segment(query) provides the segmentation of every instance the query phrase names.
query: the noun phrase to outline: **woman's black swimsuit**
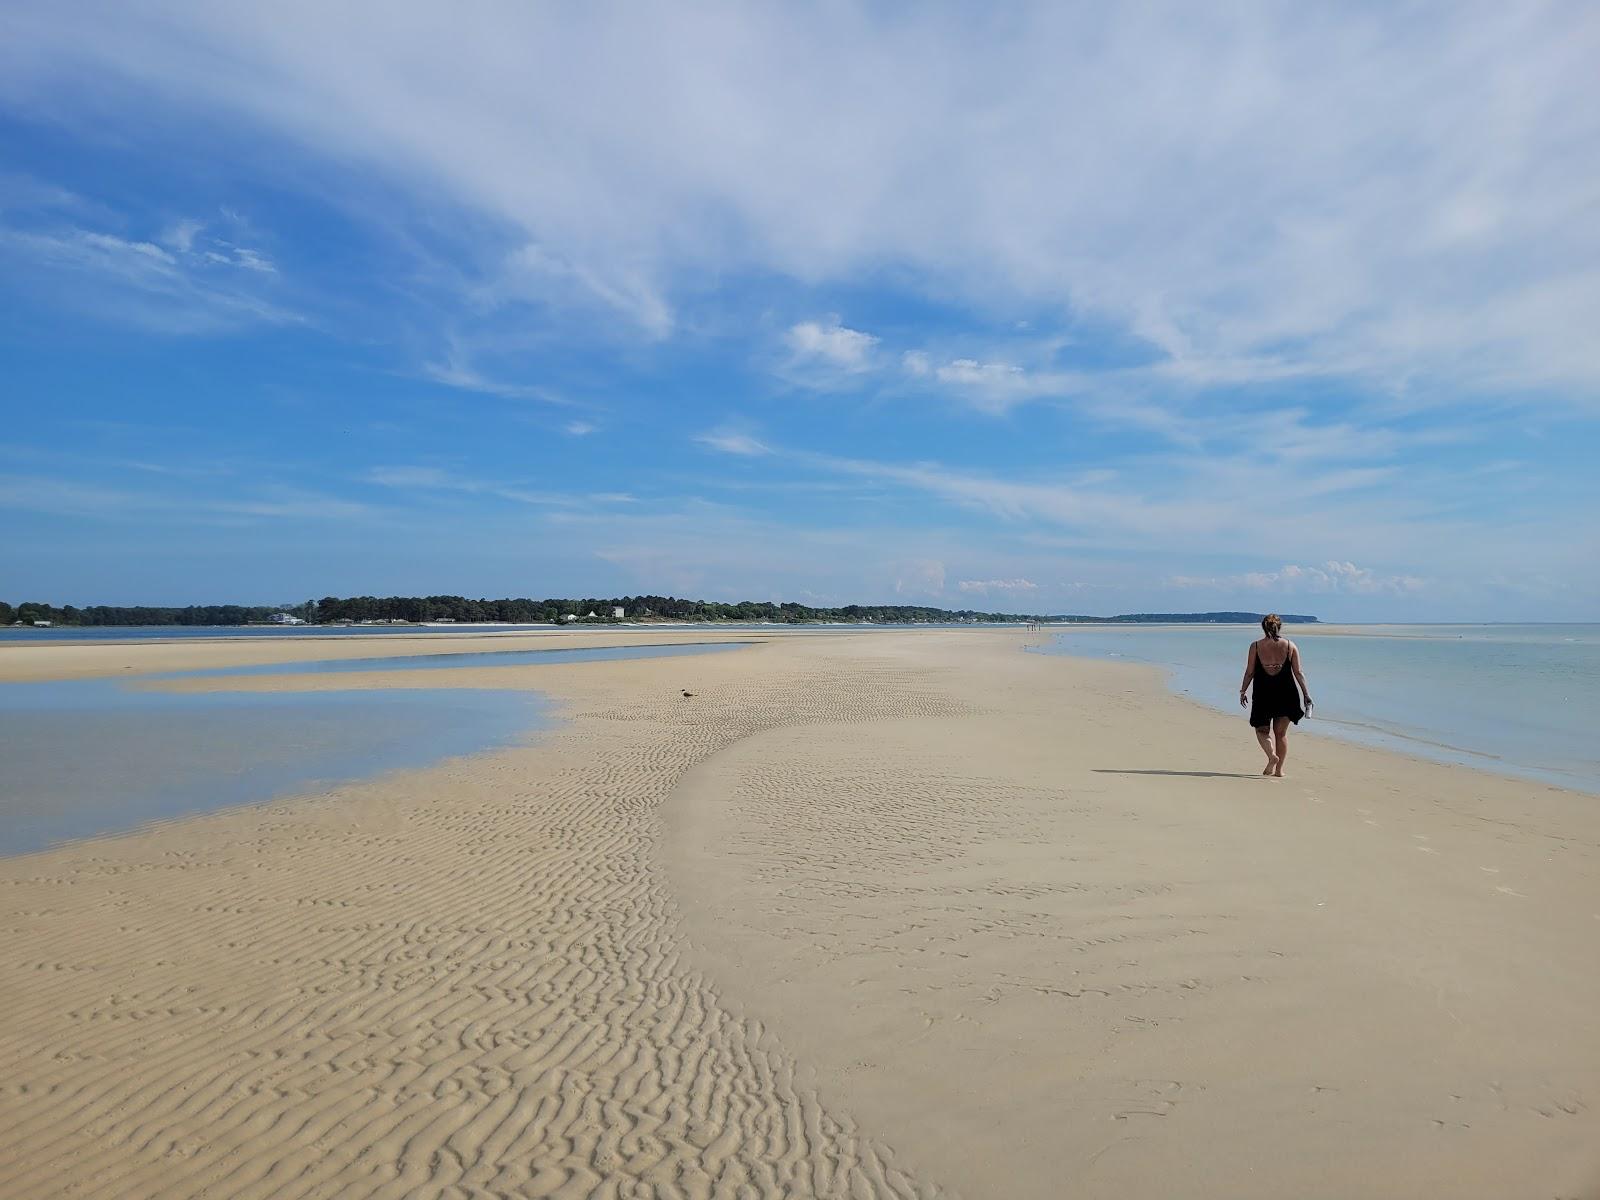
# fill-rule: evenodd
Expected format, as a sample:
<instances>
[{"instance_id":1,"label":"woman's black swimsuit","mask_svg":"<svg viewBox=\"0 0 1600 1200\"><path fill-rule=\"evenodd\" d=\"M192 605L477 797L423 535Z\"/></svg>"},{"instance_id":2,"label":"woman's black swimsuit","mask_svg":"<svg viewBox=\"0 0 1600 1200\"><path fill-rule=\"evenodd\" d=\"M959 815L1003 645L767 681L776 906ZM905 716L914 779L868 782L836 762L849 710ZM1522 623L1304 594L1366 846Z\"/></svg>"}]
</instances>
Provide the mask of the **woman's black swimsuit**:
<instances>
[{"instance_id":1,"label":"woman's black swimsuit","mask_svg":"<svg viewBox=\"0 0 1600 1200\"><path fill-rule=\"evenodd\" d=\"M1249 720L1252 727L1261 728L1269 726L1275 718L1287 718L1296 725L1304 715L1288 655L1276 671L1269 671L1262 662L1257 650L1252 677L1252 694Z\"/></svg>"}]
</instances>

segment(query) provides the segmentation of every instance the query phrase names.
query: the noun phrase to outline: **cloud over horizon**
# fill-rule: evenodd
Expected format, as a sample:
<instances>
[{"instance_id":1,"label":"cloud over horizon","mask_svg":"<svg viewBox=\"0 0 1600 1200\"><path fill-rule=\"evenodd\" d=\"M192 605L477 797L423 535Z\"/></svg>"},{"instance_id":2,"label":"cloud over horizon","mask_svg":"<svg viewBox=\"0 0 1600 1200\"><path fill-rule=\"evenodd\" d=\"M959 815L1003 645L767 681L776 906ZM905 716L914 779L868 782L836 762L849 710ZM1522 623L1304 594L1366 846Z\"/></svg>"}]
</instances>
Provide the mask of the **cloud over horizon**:
<instances>
[{"instance_id":1,"label":"cloud over horizon","mask_svg":"<svg viewBox=\"0 0 1600 1200\"><path fill-rule=\"evenodd\" d=\"M658 337L670 329L690 276L738 267L823 282L891 262L997 309L1019 297L1116 322L1182 381L1292 370L1368 378L1384 386L1592 390L1600 380L1600 350L1586 333L1600 316L1600 240L1593 155L1600 114L1591 64L1600 59L1600 12L1580 4L1340 10L1278 4L1203 13L1154 4L1095 12L1033 5L1005 23L934 9L895 23L847 5L819 14L714 6L670 15L485 5L451 18L420 4L287 5L268 9L159 4L93 6L93 22L48 9L8 17L7 93L74 108L55 88L66 74L93 68L106 80L78 101L86 110L131 86L175 104L216 105L317 151L450 199L500 227L502 268L587 293ZM853 366L861 350L842 329L799 325L809 348ZM544 69L527 71L523 52L536 46ZM238 68L220 75L210 65L220 53ZM976 360L947 369L984 372Z\"/></svg>"},{"instance_id":2,"label":"cloud over horizon","mask_svg":"<svg viewBox=\"0 0 1600 1200\"><path fill-rule=\"evenodd\" d=\"M1489 611L1546 597L1574 614L1597 583L1593 533L1554 528L1548 515L1592 510L1600 370L1600 9L1579 3L1341 8L1269 3L1214 10L1168 3L1086 8L761 9L723 3L672 11L289 0L273 9L155 0L146 5L15 6L0 16L0 115L18 151L0 182L0 283L19 315L17 387L34 414L22 448L53 454L90 438L109 457L168 457L179 467L219 454L356 506L439 524L476 506L507 540L440 563L562 563L570 574L650 568L756 590L816 591L841 540L861 589L972 598L1031 582L1043 607L1092 592L1110 604L1203 594L1240 601L1270 587L1329 596L1356 612ZM150 487L83 466L55 505L89 521L88 498ZM574 509L607 511L605 558L577 539ZM725 543L692 534L691 512L721 528ZM787 570L774 543L810 557Z\"/></svg>"}]
</instances>

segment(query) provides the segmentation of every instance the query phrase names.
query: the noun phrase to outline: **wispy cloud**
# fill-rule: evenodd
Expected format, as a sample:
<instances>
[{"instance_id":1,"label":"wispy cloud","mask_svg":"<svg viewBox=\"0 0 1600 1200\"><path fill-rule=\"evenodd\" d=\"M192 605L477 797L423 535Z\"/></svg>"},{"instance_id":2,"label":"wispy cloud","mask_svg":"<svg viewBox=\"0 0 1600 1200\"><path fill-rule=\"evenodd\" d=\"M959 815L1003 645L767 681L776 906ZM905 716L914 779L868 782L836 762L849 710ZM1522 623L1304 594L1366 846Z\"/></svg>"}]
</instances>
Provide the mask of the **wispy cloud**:
<instances>
[{"instance_id":1,"label":"wispy cloud","mask_svg":"<svg viewBox=\"0 0 1600 1200\"><path fill-rule=\"evenodd\" d=\"M1086 390L1087 382L1081 375L1055 370L1030 370L1016 363L959 358L935 365L926 355L913 352L903 359L909 374L919 378L930 378L958 397L981 411L1003 414L1022 403L1048 397L1063 398Z\"/></svg>"},{"instance_id":2,"label":"wispy cloud","mask_svg":"<svg viewBox=\"0 0 1600 1200\"><path fill-rule=\"evenodd\" d=\"M458 358L451 358L441 361L426 362L418 369L421 376L430 381L447 387L510 399L528 399L556 405L567 405L567 401L546 389L535 386L511 383L490 378Z\"/></svg>"},{"instance_id":3,"label":"wispy cloud","mask_svg":"<svg viewBox=\"0 0 1600 1200\"><path fill-rule=\"evenodd\" d=\"M936 600L943 596L946 584L947 570L943 561L931 559L913 559L892 564L895 572L894 591L896 595L910 598L923 597Z\"/></svg>"},{"instance_id":4,"label":"wispy cloud","mask_svg":"<svg viewBox=\"0 0 1600 1200\"><path fill-rule=\"evenodd\" d=\"M1286 565L1274 571L1246 573L1222 577L1201 577L1175 576L1167 580L1167 586L1185 589L1201 589L1211 591L1236 591L1241 590L1320 594L1342 593L1358 595L1405 595L1417 592L1426 586L1424 579L1410 575L1385 575L1347 561L1331 560L1320 565Z\"/></svg>"},{"instance_id":5,"label":"wispy cloud","mask_svg":"<svg viewBox=\"0 0 1600 1200\"><path fill-rule=\"evenodd\" d=\"M53 417L68 409L134 427L93 433L104 460L222 457L234 468L211 519L267 521L359 503L430 528L451 563L469 525L492 564L530 528L587 570L676 570L703 583L927 597L1028 596L1032 608L1091 584L1138 607L1150 589L1324 589L1361 612L1420 610L1463 580L1550 578L1576 617L1600 559L1583 523L1549 519L1595 508L1594 418L1600 415L1600 155L1600 15L1583 3L1318 9L1283 1L1196 10L1022 2L997 22L971 8L927 6L891 19L872 6L656 9L483 5L450 22L417 0L218 6L164 0L142 5L12 6L0 42L0 106L21 131L20 168L61 179L0 173L0 288L28 329L17 343L40 437L79 438ZM176 524L182 476L100 464L0 495L53 513L156 512ZM82 314L165 334L262 333L213 353L108 336L97 385L67 383ZM284 446L282 415L315 412L340 435ZM438 424L439 402L471 398L505 421ZM270 479L330 479L326 497L273 490ZM308 540L281 554L327 561L336 551ZM172 411L171 448L144 429ZM51 467L9 458L28 477Z\"/></svg>"},{"instance_id":6,"label":"wispy cloud","mask_svg":"<svg viewBox=\"0 0 1600 1200\"><path fill-rule=\"evenodd\" d=\"M293 324L301 320L261 289L260 277L277 275L277 269L261 251L216 240L197 242L200 225L191 221L166 232L167 245L82 227L54 225L38 228L0 227L0 263L8 259L12 270L29 278L41 293L52 295L73 307L152 331L174 334L210 334L257 324Z\"/></svg>"},{"instance_id":7,"label":"wispy cloud","mask_svg":"<svg viewBox=\"0 0 1600 1200\"><path fill-rule=\"evenodd\" d=\"M425 5L107 8L89 25L46 9L12 22L5 64L13 95L58 94L62 75L91 69L185 103L234 113L339 161L357 161L420 193L450 197L497 233L505 276L533 296L590 295L656 338L675 329L674 304L710 272L767 272L802 281L851 281L889 266L914 288L998 307L1020 296L1109 320L1165 357L1169 373L1196 382L1336 374L1403 388L1551 388L1587 403L1600 379L1600 349L1589 335L1600 312L1600 233L1592 213L1600 159L1582 150L1600 142L1600 22L1590 5L1557 4L1307 11L1289 3L1220 10L1183 22L1136 7L1104 13L1040 3L995 23L935 10L890 23L855 8L614 14L606 9L499 9L450 26L448 53ZM706 136L706 113L722 113L716 137ZM533 47L545 69L524 69Z\"/></svg>"},{"instance_id":8,"label":"wispy cloud","mask_svg":"<svg viewBox=\"0 0 1600 1200\"><path fill-rule=\"evenodd\" d=\"M786 332L785 339L796 363L818 363L847 372L859 372L870 368L873 350L879 339L870 334L843 326L836 314L823 321L806 321L795 324Z\"/></svg>"},{"instance_id":9,"label":"wispy cloud","mask_svg":"<svg viewBox=\"0 0 1600 1200\"><path fill-rule=\"evenodd\" d=\"M20 475L0 475L0 510L25 511L51 515L121 521L158 514L167 520L201 524L253 519L281 519L339 521L373 516L373 507L333 494L289 486L268 484L225 495L143 487L120 487L93 482Z\"/></svg>"},{"instance_id":10,"label":"wispy cloud","mask_svg":"<svg viewBox=\"0 0 1600 1200\"><path fill-rule=\"evenodd\" d=\"M958 582L959 591L987 596L991 593L1011 594L1013 595L1030 593L1038 591L1038 584L1021 577L1013 579L979 580L962 580Z\"/></svg>"},{"instance_id":11,"label":"wispy cloud","mask_svg":"<svg viewBox=\"0 0 1600 1200\"><path fill-rule=\"evenodd\" d=\"M747 434L733 430L722 429L705 432L695 436L694 440L698 443L723 453L748 457L757 457L771 453L770 448L759 440Z\"/></svg>"},{"instance_id":12,"label":"wispy cloud","mask_svg":"<svg viewBox=\"0 0 1600 1200\"><path fill-rule=\"evenodd\" d=\"M580 508L595 505L630 504L636 499L630 494L619 492L567 492L527 487L519 482L469 477L431 465L391 465L371 467L359 477L359 482L404 492L454 493L465 496L491 498L522 505L550 508Z\"/></svg>"}]
</instances>

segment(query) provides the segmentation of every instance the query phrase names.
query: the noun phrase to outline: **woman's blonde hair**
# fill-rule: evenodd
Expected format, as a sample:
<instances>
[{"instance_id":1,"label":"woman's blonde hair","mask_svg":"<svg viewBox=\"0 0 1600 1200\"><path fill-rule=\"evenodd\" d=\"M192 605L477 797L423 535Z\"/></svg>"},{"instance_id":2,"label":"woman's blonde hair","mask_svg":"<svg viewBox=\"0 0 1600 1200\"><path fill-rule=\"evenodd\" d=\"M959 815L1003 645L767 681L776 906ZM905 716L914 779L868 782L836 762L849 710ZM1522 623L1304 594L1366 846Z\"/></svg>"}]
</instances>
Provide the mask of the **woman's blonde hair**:
<instances>
[{"instance_id":1,"label":"woman's blonde hair","mask_svg":"<svg viewBox=\"0 0 1600 1200\"><path fill-rule=\"evenodd\" d=\"M1268 637L1274 639L1278 638L1282 625L1282 620L1277 614L1272 613L1262 617L1261 626Z\"/></svg>"}]
</instances>

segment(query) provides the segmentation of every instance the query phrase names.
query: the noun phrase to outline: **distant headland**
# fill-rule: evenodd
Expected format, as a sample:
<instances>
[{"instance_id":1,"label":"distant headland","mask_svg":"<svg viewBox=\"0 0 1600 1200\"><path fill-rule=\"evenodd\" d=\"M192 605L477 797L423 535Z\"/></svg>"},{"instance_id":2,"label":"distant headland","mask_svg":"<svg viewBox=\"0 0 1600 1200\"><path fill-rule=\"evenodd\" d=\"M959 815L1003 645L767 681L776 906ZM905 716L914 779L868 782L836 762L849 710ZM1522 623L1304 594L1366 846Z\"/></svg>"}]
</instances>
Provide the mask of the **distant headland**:
<instances>
[{"instance_id":1,"label":"distant headland","mask_svg":"<svg viewBox=\"0 0 1600 1200\"><path fill-rule=\"evenodd\" d=\"M1133 613L1110 616L989 612L906 605L855 605L828 607L758 601L727 603L653 595L571 599L471 599L451 594L421 597L326 597L293 605L87 606L0 602L0 625L31 627L68 626L197 626L378 624L528 624L710 622L928 624L983 623L1111 624L1116 623L1249 624L1258 622L1263 614L1250 612ZM1282 620L1290 624L1317 623L1317 616L1285 613Z\"/></svg>"}]
</instances>

